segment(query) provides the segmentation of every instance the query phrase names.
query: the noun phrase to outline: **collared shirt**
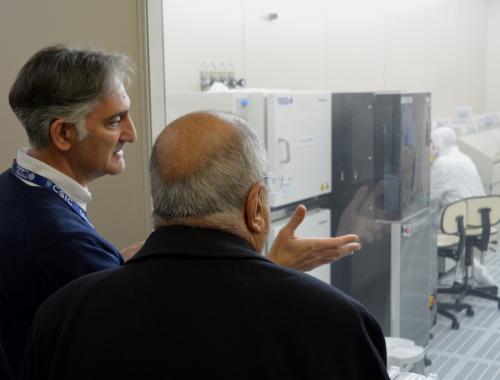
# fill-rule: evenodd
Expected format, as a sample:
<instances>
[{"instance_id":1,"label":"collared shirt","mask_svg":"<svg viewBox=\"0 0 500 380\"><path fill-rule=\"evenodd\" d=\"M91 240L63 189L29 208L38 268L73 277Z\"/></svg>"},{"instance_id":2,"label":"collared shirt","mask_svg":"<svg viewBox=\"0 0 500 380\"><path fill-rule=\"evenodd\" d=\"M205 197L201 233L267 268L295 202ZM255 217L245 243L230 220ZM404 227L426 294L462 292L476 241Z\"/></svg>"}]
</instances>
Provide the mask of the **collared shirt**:
<instances>
[{"instance_id":1,"label":"collared shirt","mask_svg":"<svg viewBox=\"0 0 500 380\"><path fill-rule=\"evenodd\" d=\"M87 188L82 186L76 181L49 165L33 157L28 154L29 148L21 148L17 153L16 159L18 164L24 168L44 177L50 180L62 189L74 201L84 210L86 210L86 204L92 200L92 195ZM30 186L39 186L35 184L21 179L25 183Z\"/></svg>"}]
</instances>

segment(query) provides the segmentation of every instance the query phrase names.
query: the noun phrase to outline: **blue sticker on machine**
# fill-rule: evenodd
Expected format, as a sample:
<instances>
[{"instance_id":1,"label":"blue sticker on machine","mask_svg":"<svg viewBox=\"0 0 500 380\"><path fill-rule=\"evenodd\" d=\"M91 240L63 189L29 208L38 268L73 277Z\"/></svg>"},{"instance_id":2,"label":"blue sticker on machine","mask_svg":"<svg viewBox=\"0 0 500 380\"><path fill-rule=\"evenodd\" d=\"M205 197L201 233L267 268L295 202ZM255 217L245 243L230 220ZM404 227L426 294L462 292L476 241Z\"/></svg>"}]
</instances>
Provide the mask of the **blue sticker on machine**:
<instances>
[{"instance_id":1,"label":"blue sticker on machine","mask_svg":"<svg viewBox=\"0 0 500 380\"><path fill-rule=\"evenodd\" d=\"M278 105L288 105L293 104L293 98L289 97L278 97L277 100Z\"/></svg>"}]
</instances>

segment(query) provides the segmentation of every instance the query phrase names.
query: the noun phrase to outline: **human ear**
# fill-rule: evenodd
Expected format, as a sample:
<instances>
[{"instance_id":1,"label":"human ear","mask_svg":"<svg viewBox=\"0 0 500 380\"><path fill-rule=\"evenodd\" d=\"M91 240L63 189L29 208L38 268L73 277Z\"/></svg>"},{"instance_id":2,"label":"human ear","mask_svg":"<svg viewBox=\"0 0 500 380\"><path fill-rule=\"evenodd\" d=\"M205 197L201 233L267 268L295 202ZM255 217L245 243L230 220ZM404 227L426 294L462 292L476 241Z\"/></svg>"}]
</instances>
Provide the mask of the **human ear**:
<instances>
[{"instance_id":1,"label":"human ear","mask_svg":"<svg viewBox=\"0 0 500 380\"><path fill-rule=\"evenodd\" d=\"M66 122L63 118L58 118L51 122L49 129L50 136L52 143L58 150L65 151L69 151L73 145L76 140L77 136L77 132L74 123L70 123Z\"/></svg>"},{"instance_id":2,"label":"human ear","mask_svg":"<svg viewBox=\"0 0 500 380\"><path fill-rule=\"evenodd\" d=\"M265 193L263 193L265 190L263 183L257 183L253 185L248 194L245 207L245 222L248 229L252 234L259 234L266 230L266 222L265 218L266 206L264 200Z\"/></svg>"}]
</instances>

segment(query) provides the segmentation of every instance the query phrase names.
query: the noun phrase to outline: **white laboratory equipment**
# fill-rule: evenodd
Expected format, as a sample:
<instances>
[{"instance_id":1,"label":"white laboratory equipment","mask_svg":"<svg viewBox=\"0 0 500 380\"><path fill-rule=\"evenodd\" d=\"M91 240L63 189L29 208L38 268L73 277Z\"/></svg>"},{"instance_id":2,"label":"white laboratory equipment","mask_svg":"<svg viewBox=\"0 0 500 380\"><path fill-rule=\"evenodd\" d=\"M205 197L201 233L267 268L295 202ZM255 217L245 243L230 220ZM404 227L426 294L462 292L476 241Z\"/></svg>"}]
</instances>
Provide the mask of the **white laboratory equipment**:
<instances>
[{"instance_id":1,"label":"white laboratory equipment","mask_svg":"<svg viewBox=\"0 0 500 380\"><path fill-rule=\"evenodd\" d=\"M425 356L425 350L422 346L417 346L414 341L408 339L396 337L385 337L387 352L387 367L389 368L393 366L399 367L403 371L410 371L415 364L423 360Z\"/></svg>"},{"instance_id":2,"label":"white laboratory equipment","mask_svg":"<svg viewBox=\"0 0 500 380\"><path fill-rule=\"evenodd\" d=\"M270 194L270 206L276 208L306 199L329 193L331 189L331 96L325 92L316 92L277 90L239 90L237 91L194 93L180 93L166 94L167 123L189 112L205 110L232 112L246 120L255 130L266 147L269 159L269 172L283 178L283 187L279 193Z\"/></svg>"},{"instance_id":3,"label":"white laboratory equipment","mask_svg":"<svg viewBox=\"0 0 500 380\"><path fill-rule=\"evenodd\" d=\"M386 337L387 359L387 365L389 376L391 380L438 380L438 374L429 374L427 377L423 375L411 372L410 372L416 364L423 361L425 356L425 350L423 347L416 345L414 341L407 339L395 337Z\"/></svg>"},{"instance_id":4,"label":"white laboratory equipment","mask_svg":"<svg viewBox=\"0 0 500 380\"><path fill-rule=\"evenodd\" d=\"M400 369L399 367L394 366L389 368L388 372L390 380L439 380L439 378L437 374L429 374L429 376L426 376L409 372L405 372Z\"/></svg>"},{"instance_id":5,"label":"white laboratory equipment","mask_svg":"<svg viewBox=\"0 0 500 380\"><path fill-rule=\"evenodd\" d=\"M309 210L305 219L296 231L297 235L301 237L316 237L325 238L330 237L330 209L322 209L318 208L318 209ZM268 251L279 231L283 227L288 223L289 218L284 218L272 222L267 244L266 247L266 255ZM307 273L329 284L331 283L330 276L330 264L326 264L312 270Z\"/></svg>"},{"instance_id":6,"label":"white laboratory equipment","mask_svg":"<svg viewBox=\"0 0 500 380\"><path fill-rule=\"evenodd\" d=\"M458 146L462 152L471 158L478 170L480 176L483 183L484 189L487 194L500 194L500 128L494 128L458 137Z\"/></svg>"}]
</instances>

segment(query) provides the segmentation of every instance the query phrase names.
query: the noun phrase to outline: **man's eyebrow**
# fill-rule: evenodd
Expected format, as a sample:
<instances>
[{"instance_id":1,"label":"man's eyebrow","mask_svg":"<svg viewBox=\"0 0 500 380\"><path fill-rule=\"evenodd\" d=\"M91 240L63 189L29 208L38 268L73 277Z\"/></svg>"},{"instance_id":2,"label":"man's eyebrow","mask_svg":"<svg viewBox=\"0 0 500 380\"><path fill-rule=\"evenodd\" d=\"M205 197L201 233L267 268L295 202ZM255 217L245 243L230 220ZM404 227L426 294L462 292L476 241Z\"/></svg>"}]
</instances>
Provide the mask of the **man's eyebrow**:
<instances>
[{"instance_id":1,"label":"man's eyebrow","mask_svg":"<svg viewBox=\"0 0 500 380\"><path fill-rule=\"evenodd\" d=\"M110 116L105 118L104 121L105 122L110 122L114 119L118 117L122 118L128 114L129 113L129 109L122 111L114 114Z\"/></svg>"}]
</instances>

